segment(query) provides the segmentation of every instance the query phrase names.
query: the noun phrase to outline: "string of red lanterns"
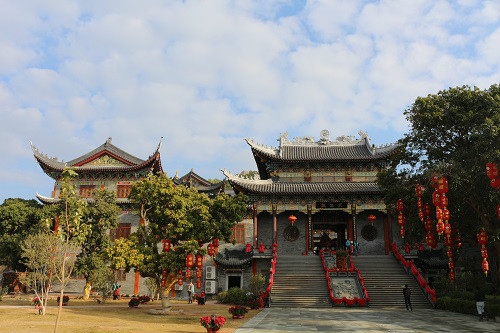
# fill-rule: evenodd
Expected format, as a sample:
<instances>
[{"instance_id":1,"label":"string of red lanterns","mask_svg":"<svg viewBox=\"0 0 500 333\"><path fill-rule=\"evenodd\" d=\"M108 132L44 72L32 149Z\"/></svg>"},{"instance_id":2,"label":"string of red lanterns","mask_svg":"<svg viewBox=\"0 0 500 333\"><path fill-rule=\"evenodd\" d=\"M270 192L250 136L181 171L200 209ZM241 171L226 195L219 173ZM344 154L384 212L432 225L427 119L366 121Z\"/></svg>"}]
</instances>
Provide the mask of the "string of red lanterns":
<instances>
[{"instance_id":1,"label":"string of red lanterns","mask_svg":"<svg viewBox=\"0 0 500 333\"><path fill-rule=\"evenodd\" d=\"M403 213L404 207L404 203L402 199L398 199L397 202L396 207L399 213L398 216L398 223L400 226L400 234L403 239L405 235L405 228L404 230L405 222L405 218Z\"/></svg>"},{"instance_id":2,"label":"string of red lanterns","mask_svg":"<svg viewBox=\"0 0 500 333\"><path fill-rule=\"evenodd\" d=\"M293 215L290 215L288 218L288 219L292 226L293 226L295 222L297 219L298 218Z\"/></svg>"},{"instance_id":3,"label":"string of red lanterns","mask_svg":"<svg viewBox=\"0 0 500 333\"><path fill-rule=\"evenodd\" d=\"M486 246L488 242L488 236L484 228L482 228L479 232L477 236L478 240L478 242L481 246L481 254L482 258L483 258L481 267L486 276L487 275L489 268L489 264L487 260L488 256L488 252L487 251Z\"/></svg>"}]
</instances>

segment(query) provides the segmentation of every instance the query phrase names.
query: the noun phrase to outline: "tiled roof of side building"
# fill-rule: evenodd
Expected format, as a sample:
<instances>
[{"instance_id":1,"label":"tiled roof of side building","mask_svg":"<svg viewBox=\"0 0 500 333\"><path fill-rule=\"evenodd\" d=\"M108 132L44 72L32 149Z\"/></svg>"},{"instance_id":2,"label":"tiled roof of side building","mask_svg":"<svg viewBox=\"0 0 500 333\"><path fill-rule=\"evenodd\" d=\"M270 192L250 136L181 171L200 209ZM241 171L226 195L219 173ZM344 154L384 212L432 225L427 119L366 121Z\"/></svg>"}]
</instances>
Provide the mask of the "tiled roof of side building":
<instances>
[{"instance_id":1,"label":"tiled roof of side building","mask_svg":"<svg viewBox=\"0 0 500 333\"><path fill-rule=\"evenodd\" d=\"M372 182L341 182L335 183L331 182L327 183L315 183L305 182L295 183L275 182L270 179L266 180L249 180L231 174L227 171L223 170L224 175L226 176L233 187L240 189L245 193L264 194L278 194L282 195L289 194L295 195L300 193L307 194L381 194L383 192L377 184Z\"/></svg>"},{"instance_id":2,"label":"tiled roof of side building","mask_svg":"<svg viewBox=\"0 0 500 333\"><path fill-rule=\"evenodd\" d=\"M349 136L342 136L337 138L336 141L332 141L322 131L322 139L316 141L311 137L297 138L293 141L288 140L287 133L281 135L278 140L280 143L279 147L270 147L259 144L250 139L245 139L255 153L260 154L272 160L283 161L366 161L385 159L389 157L399 146L399 144L392 144L381 146L375 146L370 143L370 139L365 132L360 132L360 139L356 140Z\"/></svg>"}]
</instances>

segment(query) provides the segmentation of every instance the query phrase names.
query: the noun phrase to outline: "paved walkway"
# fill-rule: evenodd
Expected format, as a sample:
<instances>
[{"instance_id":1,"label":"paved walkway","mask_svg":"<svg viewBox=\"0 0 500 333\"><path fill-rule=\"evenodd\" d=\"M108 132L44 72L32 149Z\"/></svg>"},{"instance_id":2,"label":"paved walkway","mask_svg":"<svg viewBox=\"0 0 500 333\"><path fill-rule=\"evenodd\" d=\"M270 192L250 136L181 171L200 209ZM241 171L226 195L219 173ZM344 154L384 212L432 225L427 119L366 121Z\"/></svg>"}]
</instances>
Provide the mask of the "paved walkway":
<instances>
[{"instance_id":1,"label":"paved walkway","mask_svg":"<svg viewBox=\"0 0 500 333\"><path fill-rule=\"evenodd\" d=\"M492 321L479 322L474 316L465 315L433 309L417 310L410 312L398 309L372 309L368 308L358 309L335 308L329 309L309 309L299 308L295 309L269 308L264 310L238 329L233 333L264 333L305 332L324 333L339 332L388 333L429 333L440 332L467 333L500 332L500 323Z\"/></svg>"}]
</instances>

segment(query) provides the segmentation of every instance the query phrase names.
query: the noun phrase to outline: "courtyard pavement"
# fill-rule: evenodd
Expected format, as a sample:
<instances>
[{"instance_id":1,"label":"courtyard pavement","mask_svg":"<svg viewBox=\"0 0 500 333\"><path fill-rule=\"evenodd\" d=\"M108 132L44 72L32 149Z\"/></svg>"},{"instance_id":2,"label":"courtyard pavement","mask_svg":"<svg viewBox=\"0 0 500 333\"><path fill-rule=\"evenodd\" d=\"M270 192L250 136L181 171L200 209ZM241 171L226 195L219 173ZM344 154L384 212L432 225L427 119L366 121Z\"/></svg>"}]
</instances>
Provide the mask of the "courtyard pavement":
<instances>
[{"instance_id":1,"label":"courtyard pavement","mask_svg":"<svg viewBox=\"0 0 500 333\"><path fill-rule=\"evenodd\" d=\"M311 332L318 333L329 332L398 333L427 333L440 332L467 333L500 332L500 323L490 320L481 322L473 316L432 309L415 310L411 312L400 309L354 308L309 309L299 308L266 308L238 329L233 333L258 333Z\"/></svg>"}]
</instances>

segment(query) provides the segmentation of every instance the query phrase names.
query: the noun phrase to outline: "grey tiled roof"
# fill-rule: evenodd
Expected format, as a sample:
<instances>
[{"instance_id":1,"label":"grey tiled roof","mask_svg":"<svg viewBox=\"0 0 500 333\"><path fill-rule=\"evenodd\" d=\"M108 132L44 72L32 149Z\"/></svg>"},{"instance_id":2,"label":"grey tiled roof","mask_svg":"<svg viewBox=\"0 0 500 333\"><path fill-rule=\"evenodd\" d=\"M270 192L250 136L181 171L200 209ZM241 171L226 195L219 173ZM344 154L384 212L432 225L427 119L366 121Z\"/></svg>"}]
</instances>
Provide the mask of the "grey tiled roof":
<instances>
[{"instance_id":1,"label":"grey tiled roof","mask_svg":"<svg viewBox=\"0 0 500 333\"><path fill-rule=\"evenodd\" d=\"M371 182L335 182L323 183L303 182L297 183L279 182L275 182L270 179L266 180L250 180L241 178L231 174L225 170L223 170L224 175L228 178L231 185L241 189L246 193L267 194L297 194L301 193L308 194L378 194L383 193L379 186L375 183Z\"/></svg>"},{"instance_id":2,"label":"grey tiled roof","mask_svg":"<svg viewBox=\"0 0 500 333\"><path fill-rule=\"evenodd\" d=\"M225 249L223 253L217 253L214 259L218 264L225 266L239 266L247 264L251 262L253 256L253 252L246 253L244 250L231 250Z\"/></svg>"},{"instance_id":3,"label":"grey tiled roof","mask_svg":"<svg viewBox=\"0 0 500 333\"><path fill-rule=\"evenodd\" d=\"M105 143L93 150L79 157L67 162L68 166L72 166L89 158L105 150L106 150L135 165L142 164L145 160L140 159L126 152L112 144L110 138L105 142Z\"/></svg>"},{"instance_id":4,"label":"grey tiled roof","mask_svg":"<svg viewBox=\"0 0 500 333\"><path fill-rule=\"evenodd\" d=\"M368 161L384 159L390 156L400 145L394 144L381 147L373 147L366 138L358 143L321 145L322 144L296 145L282 145L277 148L267 147L259 144L249 139L245 139L255 153L261 154L271 159L281 161Z\"/></svg>"}]
</instances>

